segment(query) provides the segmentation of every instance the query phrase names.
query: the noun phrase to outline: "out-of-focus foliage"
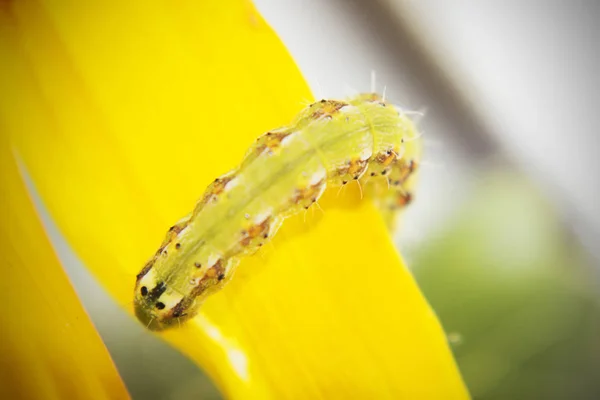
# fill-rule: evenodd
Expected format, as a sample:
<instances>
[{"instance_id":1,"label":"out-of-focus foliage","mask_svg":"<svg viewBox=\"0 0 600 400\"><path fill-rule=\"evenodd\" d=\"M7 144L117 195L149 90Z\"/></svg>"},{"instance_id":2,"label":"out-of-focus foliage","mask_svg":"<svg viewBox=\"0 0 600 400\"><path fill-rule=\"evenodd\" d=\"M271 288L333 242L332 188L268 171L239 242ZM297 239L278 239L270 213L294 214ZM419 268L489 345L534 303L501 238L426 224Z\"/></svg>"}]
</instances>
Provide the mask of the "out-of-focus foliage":
<instances>
[{"instance_id":1,"label":"out-of-focus foliage","mask_svg":"<svg viewBox=\"0 0 600 400\"><path fill-rule=\"evenodd\" d=\"M585 399L600 398L600 317L599 297L593 292L598 280L597 272L591 270L576 245L570 242L548 202L532 189L532 185L516 174L504 171L491 173L477 189L454 223L437 238L433 238L417 251L412 266L422 289L440 318L451 340L458 363L473 396L478 399Z\"/></svg>"}]
</instances>

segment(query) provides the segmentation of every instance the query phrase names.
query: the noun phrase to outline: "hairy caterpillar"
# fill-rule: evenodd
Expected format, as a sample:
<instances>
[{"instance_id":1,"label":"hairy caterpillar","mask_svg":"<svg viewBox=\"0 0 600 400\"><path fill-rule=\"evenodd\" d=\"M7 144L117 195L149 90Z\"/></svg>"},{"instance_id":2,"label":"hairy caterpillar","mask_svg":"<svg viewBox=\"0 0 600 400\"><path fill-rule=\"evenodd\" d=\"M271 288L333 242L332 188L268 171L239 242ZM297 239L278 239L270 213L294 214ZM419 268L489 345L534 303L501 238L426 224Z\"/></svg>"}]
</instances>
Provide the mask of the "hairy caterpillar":
<instances>
[{"instance_id":1,"label":"hairy caterpillar","mask_svg":"<svg viewBox=\"0 0 600 400\"><path fill-rule=\"evenodd\" d=\"M256 252L262 244L274 235L285 218L309 207L317 201L328 185L342 186L353 180L365 183L375 177L384 177L386 190L376 200L384 212L392 212L406 205L411 199L409 180L415 170L420 152L420 142L413 124L403 113L376 94L370 92L345 101L323 100L314 103L304 109L289 126L270 131L259 137L247 152L239 167L216 179L208 187L192 212L171 227L159 249L137 276L134 295L134 310L139 320L151 330L161 330L189 319L195 315L204 299L221 288L228 280L241 257ZM373 193L382 190L368 189Z\"/></svg>"}]
</instances>

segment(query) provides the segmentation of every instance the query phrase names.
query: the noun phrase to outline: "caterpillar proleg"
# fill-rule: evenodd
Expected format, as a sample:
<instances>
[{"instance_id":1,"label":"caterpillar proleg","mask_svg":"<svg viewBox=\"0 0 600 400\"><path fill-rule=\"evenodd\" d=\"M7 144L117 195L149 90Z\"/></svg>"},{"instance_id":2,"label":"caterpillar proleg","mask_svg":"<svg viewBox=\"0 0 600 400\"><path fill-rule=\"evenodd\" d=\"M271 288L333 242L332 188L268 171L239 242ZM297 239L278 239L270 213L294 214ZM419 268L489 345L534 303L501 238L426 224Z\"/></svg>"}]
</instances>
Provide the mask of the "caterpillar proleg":
<instances>
[{"instance_id":1,"label":"caterpillar proleg","mask_svg":"<svg viewBox=\"0 0 600 400\"><path fill-rule=\"evenodd\" d=\"M403 112L373 92L345 100L320 100L303 109L289 126L277 128L261 135L248 150L238 167L216 179L209 185L191 213L173 225L155 254L137 275L134 296L135 315L149 330L162 330L190 319L196 314L204 299L224 286L241 258L255 252L276 233L285 218L308 208L317 201L328 186L342 186L354 180L363 185L388 217L411 201L411 181L420 159L421 143L413 123Z\"/></svg>"}]
</instances>

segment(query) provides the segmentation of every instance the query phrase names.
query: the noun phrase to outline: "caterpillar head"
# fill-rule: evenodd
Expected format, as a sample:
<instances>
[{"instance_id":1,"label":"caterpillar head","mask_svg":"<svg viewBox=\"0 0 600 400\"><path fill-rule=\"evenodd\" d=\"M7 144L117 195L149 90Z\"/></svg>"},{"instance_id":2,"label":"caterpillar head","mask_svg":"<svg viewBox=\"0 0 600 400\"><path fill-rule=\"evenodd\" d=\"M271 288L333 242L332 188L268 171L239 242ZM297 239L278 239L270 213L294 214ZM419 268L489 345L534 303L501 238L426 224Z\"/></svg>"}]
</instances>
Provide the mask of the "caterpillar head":
<instances>
[{"instance_id":1,"label":"caterpillar head","mask_svg":"<svg viewBox=\"0 0 600 400\"><path fill-rule=\"evenodd\" d=\"M168 328L172 326L178 326L196 315L200 304L196 299L188 296L182 295L171 287L166 282L157 280L153 270L151 269L144 275L138 277L135 287L134 304L134 308L135 314L139 321L150 330L155 331L160 331Z\"/></svg>"},{"instance_id":2,"label":"caterpillar head","mask_svg":"<svg viewBox=\"0 0 600 400\"><path fill-rule=\"evenodd\" d=\"M190 268L194 269L195 274L176 276L172 276L168 281L160 278L164 274L157 274L152 261L137 277L134 298L134 311L139 321L149 329L153 331L159 331L178 326L197 315L200 306L207 297L221 289L227 282L231 274L231 267L237 264L233 261L225 262L218 258L206 268L201 268L200 263L193 263Z\"/></svg>"}]
</instances>

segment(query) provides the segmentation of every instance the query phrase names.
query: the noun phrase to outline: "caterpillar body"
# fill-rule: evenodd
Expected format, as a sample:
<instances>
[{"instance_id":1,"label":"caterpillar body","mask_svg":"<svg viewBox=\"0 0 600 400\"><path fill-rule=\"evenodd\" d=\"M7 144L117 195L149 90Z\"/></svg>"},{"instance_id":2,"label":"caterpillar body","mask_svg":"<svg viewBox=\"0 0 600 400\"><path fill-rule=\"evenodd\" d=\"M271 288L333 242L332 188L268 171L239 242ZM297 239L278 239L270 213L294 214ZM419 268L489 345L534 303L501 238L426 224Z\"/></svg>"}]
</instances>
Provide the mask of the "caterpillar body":
<instances>
[{"instance_id":1,"label":"caterpillar body","mask_svg":"<svg viewBox=\"0 0 600 400\"><path fill-rule=\"evenodd\" d=\"M247 152L239 167L214 180L207 188L192 212L171 227L159 249L136 277L134 297L134 308L137 318L151 330L162 330L190 319L195 315L204 299L222 288L233 275L233 271L241 257L254 253L275 234L285 218L308 208L318 200L327 186L342 186L353 180L366 184L384 177L386 191L375 200L384 212L394 212L410 202L409 179L414 174L421 149L417 132L412 122L406 115L374 93L367 93L345 101L322 100L305 107L289 126L270 131L260 136Z\"/></svg>"}]
</instances>

